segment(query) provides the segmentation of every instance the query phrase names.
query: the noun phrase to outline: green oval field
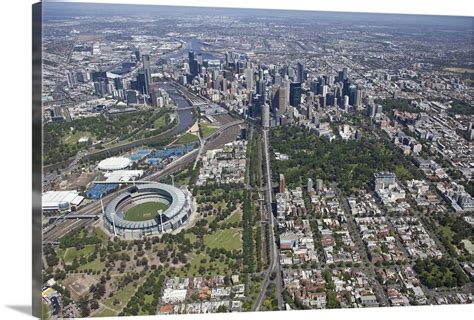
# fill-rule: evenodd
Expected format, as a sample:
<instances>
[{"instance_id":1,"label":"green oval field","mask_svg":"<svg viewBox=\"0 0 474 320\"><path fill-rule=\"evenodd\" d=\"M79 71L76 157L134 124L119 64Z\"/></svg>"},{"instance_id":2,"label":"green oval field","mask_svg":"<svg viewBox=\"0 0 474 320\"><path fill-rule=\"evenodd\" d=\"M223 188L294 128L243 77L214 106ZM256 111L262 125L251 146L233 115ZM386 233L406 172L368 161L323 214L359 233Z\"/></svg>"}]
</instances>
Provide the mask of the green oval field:
<instances>
[{"instance_id":1,"label":"green oval field","mask_svg":"<svg viewBox=\"0 0 474 320\"><path fill-rule=\"evenodd\" d=\"M163 203L159 202L149 202L145 203L139 204L129 209L124 215L124 219L130 221L144 221L152 219L157 216L159 209L165 211L169 206Z\"/></svg>"}]
</instances>

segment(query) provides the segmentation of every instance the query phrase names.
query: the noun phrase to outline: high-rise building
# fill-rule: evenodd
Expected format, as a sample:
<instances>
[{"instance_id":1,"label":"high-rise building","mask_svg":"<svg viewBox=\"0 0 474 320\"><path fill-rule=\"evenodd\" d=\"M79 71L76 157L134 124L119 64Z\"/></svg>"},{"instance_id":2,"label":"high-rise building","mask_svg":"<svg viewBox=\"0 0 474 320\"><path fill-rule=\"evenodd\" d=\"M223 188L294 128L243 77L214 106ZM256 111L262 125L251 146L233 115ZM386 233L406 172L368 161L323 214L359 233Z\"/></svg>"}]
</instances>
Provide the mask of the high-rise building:
<instances>
[{"instance_id":1,"label":"high-rise building","mask_svg":"<svg viewBox=\"0 0 474 320\"><path fill-rule=\"evenodd\" d=\"M146 82L146 76L144 71L139 71L137 77L137 89L143 94L148 94L148 88Z\"/></svg>"},{"instance_id":2,"label":"high-rise building","mask_svg":"<svg viewBox=\"0 0 474 320\"><path fill-rule=\"evenodd\" d=\"M295 82L290 84L290 105L294 107L298 106L301 102L301 83L297 82Z\"/></svg>"},{"instance_id":3,"label":"high-rise building","mask_svg":"<svg viewBox=\"0 0 474 320\"><path fill-rule=\"evenodd\" d=\"M286 87L280 86L278 90L277 97L278 104L277 102L277 108L279 109L279 113L282 114L286 113L287 109L287 91Z\"/></svg>"},{"instance_id":4,"label":"high-rise building","mask_svg":"<svg viewBox=\"0 0 474 320\"><path fill-rule=\"evenodd\" d=\"M143 69L145 77L145 89L144 93L146 94L149 94L151 83L151 75L150 60L150 56L148 55L142 55L143 65Z\"/></svg>"},{"instance_id":5,"label":"high-rise building","mask_svg":"<svg viewBox=\"0 0 474 320\"><path fill-rule=\"evenodd\" d=\"M188 54L188 62L191 76L194 77L198 75L199 71L199 64L197 60L195 59L195 55L193 51L189 51Z\"/></svg>"},{"instance_id":6,"label":"high-rise building","mask_svg":"<svg viewBox=\"0 0 474 320\"><path fill-rule=\"evenodd\" d=\"M296 82L298 82L300 83L304 81L304 67L302 63L298 62L297 65Z\"/></svg>"},{"instance_id":7,"label":"high-rise building","mask_svg":"<svg viewBox=\"0 0 474 320\"><path fill-rule=\"evenodd\" d=\"M253 84L254 86L253 77L253 69L249 68L246 68L244 72L246 84L247 89L249 90L253 90Z\"/></svg>"},{"instance_id":8,"label":"high-rise building","mask_svg":"<svg viewBox=\"0 0 474 320\"><path fill-rule=\"evenodd\" d=\"M342 80L345 81L348 79L348 69L345 67L344 66L342 74L343 76Z\"/></svg>"}]
</instances>

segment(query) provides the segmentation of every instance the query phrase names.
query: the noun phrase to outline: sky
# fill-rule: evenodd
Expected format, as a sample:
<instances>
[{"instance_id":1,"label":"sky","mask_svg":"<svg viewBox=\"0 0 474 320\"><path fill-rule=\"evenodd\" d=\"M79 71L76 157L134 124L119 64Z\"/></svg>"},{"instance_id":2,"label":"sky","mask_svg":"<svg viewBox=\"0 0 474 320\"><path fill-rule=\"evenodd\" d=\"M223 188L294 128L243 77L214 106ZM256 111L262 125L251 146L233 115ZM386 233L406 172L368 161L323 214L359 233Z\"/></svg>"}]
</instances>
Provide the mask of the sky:
<instances>
[{"instance_id":1,"label":"sky","mask_svg":"<svg viewBox=\"0 0 474 320\"><path fill-rule=\"evenodd\" d=\"M66 0L61 1L55 0L43 0L43 2L79 2L102 3L143 4L148 4L188 6L225 7L281 9L292 10L309 10L330 11L353 12L394 13L417 14L450 15L474 16L474 4L467 0L393 0L389 1L385 0L281 0L171 0L83 0Z\"/></svg>"}]
</instances>

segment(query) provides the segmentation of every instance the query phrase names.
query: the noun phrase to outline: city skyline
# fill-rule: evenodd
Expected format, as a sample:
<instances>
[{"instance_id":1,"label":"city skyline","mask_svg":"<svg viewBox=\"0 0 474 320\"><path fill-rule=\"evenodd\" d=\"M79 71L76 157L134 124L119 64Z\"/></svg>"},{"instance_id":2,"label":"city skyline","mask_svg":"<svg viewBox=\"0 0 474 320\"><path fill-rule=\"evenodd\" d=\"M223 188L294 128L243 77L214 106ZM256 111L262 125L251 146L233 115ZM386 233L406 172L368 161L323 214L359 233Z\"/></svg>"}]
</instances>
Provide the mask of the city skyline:
<instances>
[{"instance_id":1,"label":"city skyline","mask_svg":"<svg viewBox=\"0 0 474 320\"><path fill-rule=\"evenodd\" d=\"M474 118L473 17L438 16L99 4L57 3L44 3L43 20L43 270L43 303L48 317L103 316L406 306L473 303L473 225Z\"/></svg>"}]
</instances>

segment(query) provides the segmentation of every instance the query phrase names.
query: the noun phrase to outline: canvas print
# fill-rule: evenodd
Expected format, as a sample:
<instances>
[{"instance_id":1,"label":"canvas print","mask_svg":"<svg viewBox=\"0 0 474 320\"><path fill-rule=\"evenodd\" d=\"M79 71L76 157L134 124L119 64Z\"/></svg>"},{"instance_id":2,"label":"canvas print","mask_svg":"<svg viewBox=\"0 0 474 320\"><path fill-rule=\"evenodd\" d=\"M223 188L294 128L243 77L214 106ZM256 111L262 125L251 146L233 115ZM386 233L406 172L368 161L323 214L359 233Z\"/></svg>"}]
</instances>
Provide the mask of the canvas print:
<instances>
[{"instance_id":1,"label":"canvas print","mask_svg":"<svg viewBox=\"0 0 474 320\"><path fill-rule=\"evenodd\" d=\"M244 9L46 2L42 4L41 70L42 166L42 272L41 289L42 319L113 316L187 314L285 310L387 307L473 303L474 289L473 178L474 160L474 112L473 17L324 12Z\"/></svg>"}]
</instances>

